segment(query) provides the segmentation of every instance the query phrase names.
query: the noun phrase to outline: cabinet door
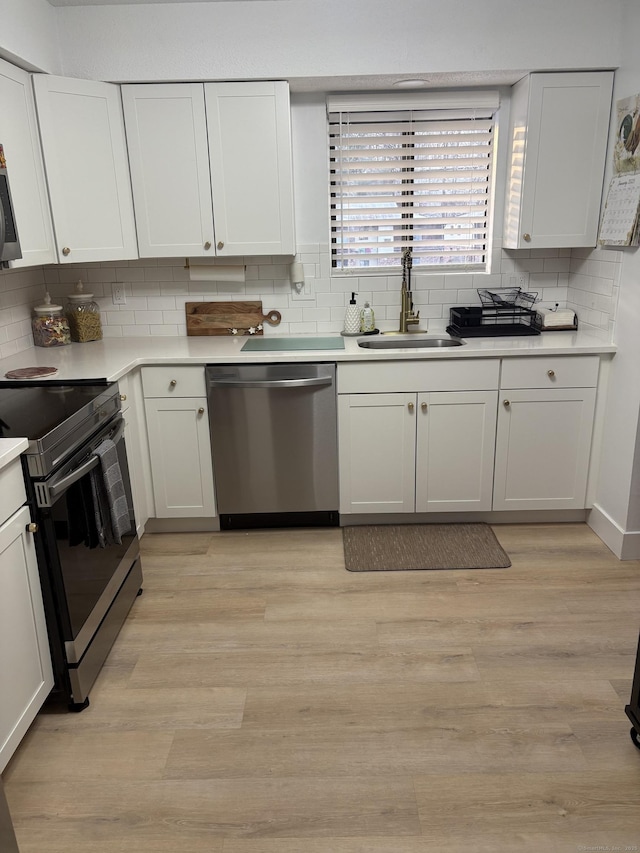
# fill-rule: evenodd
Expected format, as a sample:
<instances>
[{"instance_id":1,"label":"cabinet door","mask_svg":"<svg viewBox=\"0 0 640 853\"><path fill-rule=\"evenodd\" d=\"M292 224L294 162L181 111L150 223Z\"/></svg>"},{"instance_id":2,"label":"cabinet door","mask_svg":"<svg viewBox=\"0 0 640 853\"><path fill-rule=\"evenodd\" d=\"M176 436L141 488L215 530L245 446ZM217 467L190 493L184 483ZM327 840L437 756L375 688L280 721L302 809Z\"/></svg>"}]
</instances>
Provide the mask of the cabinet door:
<instances>
[{"instance_id":1,"label":"cabinet door","mask_svg":"<svg viewBox=\"0 0 640 853\"><path fill-rule=\"evenodd\" d=\"M416 512L474 511L491 510L492 500L497 398L496 391L478 391L474 392L452 392L424 393L418 395L416 457Z\"/></svg>"},{"instance_id":2,"label":"cabinet door","mask_svg":"<svg viewBox=\"0 0 640 853\"><path fill-rule=\"evenodd\" d=\"M400 513L413 512L415 507L415 394L359 394L338 396L340 495L340 513Z\"/></svg>"},{"instance_id":3,"label":"cabinet door","mask_svg":"<svg viewBox=\"0 0 640 853\"><path fill-rule=\"evenodd\" d=\"M18 267L54 263L56 259L50 210L39 138L31 80L31 75L0 59L0 139L6 156L15 217L22 251L22 259L10 262L12 267Z\"/></svg>"},{"instance_id":4,"label":"cabinet door","mask_svg":"<svg viewBox=\"0 0 640 853\"><path fill-rule=\"evenodd\" d=\"M0 773L5 767L53 686L52 670L33 535L25 530L31 520L28 508L23 507L0 527L0 696Z\"/></svg>"},{"instance_id":5,"label":"cabinet door","mask_svg":"<svg viewBox=\"0 0 640 853\"><path fill-rule=\"evenodd\" d=\"M215 515L212 464L206 398L147 398L145 402L156 516L160 518L211 517Z\"/></svg>"},{"instance_id":6,"label":"cabinet door","mask_svg":"<svg viewBox=\"0 0 640 853\"><path fill-rule=\"evenodd\" d=\"M531 74L512 88L511 121L511 163L506 197L504 248L592 247L596 245L606 154L614 72L586 72L579 73Z\"/></svg>"},{"instance_id":7,"label":"cabinet door","mask_svg":"<svg viewBox=\"0 0 640 853\"><path fill-rule=\"evenodd\" d=\"M570 389L539 390L533 389L503 391L498 413L493 509L497 510L520 509L584 509L595 403L595 388Z\"/></svg>"},{"instance_id":8,"label":"cabinet door","mask_svg":"<svg viewBox=\"0 0 640 853\"><path fill-rule=\"evenodd\" d=\"M295 254L295 246L289 91L287 82L257 82L253 83L205 83L205 93L216 239L216 253L221 256L242 255Z\"/></svg>"},{"instance_id":9,"label":"cabinet door","mask_svg":"<svg viewBox=\"0 0 640 853\"><path fill-rule=\"evenodd\" d=\"M118 260L137 257L134 218L119 87L111 84L45 75L34 75L34 88L59 261L64 263Z\"/></svg>"},{"instance_id":10,"label":"cabinet door","mask_svg":"<svg viewBox=\"0 0 640 853\"><path fill-rule=\"evenodd\" d=\"M123 85L122 94L140 257L213 256L215 243L203 83L179 84Z\"/></svg>"}]
</instances>

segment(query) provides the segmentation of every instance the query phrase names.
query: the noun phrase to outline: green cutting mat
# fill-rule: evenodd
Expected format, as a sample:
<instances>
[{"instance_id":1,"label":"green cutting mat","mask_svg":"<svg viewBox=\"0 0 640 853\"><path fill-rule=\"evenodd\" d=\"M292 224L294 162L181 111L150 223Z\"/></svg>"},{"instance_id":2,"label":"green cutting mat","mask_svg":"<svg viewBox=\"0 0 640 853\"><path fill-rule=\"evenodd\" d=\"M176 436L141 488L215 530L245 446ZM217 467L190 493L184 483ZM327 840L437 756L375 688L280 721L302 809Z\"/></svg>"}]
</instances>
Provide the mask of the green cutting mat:
<instances>
[{"instance_id":1,"label":"green cutting mat","mask_svg":"<svg viewBox=\"0 0 640 853\"><path fill-rule=\"evenodd\" d=\"M342 337L260 337L250 337L242 347L242 351L257 352L280 351L278 352L299 351L344 350L344 341Z\"/></svg>"}]
</instances>

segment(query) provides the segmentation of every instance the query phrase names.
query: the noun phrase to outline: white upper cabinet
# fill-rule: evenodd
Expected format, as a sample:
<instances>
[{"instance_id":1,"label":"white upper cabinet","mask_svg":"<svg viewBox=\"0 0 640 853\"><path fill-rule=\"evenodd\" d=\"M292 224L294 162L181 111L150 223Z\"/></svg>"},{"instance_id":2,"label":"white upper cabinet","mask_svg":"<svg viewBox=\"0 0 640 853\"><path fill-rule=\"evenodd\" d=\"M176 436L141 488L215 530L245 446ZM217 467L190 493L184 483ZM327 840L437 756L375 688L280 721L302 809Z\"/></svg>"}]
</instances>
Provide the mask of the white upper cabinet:
<instances>
[{"instance_id":1,"label":"white upper cabinet","mask_svg":"<svg viewBox=\"0 0 640 853\"><path fill-rule=\"evenodd\" d=\"M529 248L592 247L596 245L606 155L613 80L613 72L586 72L582 73L544 73L527 75L512 88L510 128L509 134L510 162L507 181L503 246L509 249Z\"/></svg>"},{"instance_id":2,"label":"white upper cabinet","mask_svg":"<svg viewBox=\"0 0 640 853\"><path fill-rule=\"evenodd\" d=\"M64 263L118 260L138 257L130 182L119 87L112 84L38 74L33 77L36 102L59 261Z\"/></svg>"},{"instance_id":3,"label":"white upper cabinet","mask_svg":"<svg viewBox=\"0 0 640 853\"><path fill-rule=\"evenodd\" d=\"M244 255L295 254L295 246L289 90L287 82L258 82L254 83L205 83L205 94L216 231L216 249L218 255Z\"/></svg>"},{"instance_id":4,"label":"white upper cabinet","mask_svg":"<svg viewBox=\"0 0 640 853\"><path fill-rule=\"evenodd\" d=\"M221 256L295 254L290 112L288 83L280 82L122 85L122 93L140 252L140 257Z\"/></svg>"},{"instance_id":5,"label":"white upper cabinet","mask_svg":"<svg viewBox=\"0 0 640 853\"><path fill-rule=\"evenodd\" d=\"M203 84L187 84L122 85L123 104L137 227L140 257L162 257L214 255L214 230Z\"/></svg>"},{"instance_id":6,"label":"white upper cabinet","mask_svg":"<svg viewBox=\"0 0 640 853\"><path fill-rule=\"evenodd\" d=\"M11 262L11 267L18 267L54 263L56 259L52 226L36 117L30 74L0 59L0 140L6 156L15 217L22 251L22 259Z\"/></svg>"}]
</instances>

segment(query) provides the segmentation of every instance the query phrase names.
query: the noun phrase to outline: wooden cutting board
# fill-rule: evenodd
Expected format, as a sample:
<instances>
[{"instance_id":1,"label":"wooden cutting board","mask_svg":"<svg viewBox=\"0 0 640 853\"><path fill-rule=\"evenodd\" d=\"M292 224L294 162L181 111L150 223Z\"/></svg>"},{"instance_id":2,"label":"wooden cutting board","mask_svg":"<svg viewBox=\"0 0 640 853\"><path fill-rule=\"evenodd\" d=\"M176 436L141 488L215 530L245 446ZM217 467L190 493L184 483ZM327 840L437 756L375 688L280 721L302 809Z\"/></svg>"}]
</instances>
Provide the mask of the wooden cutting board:
<instances>
[{"instance_id":1,"label":"wooden cutting board","mask_svg":"<svg viewBox=\"0 0 640 853\"><path fill-rule=\"evenodd\" d=\"M263 326L265 322L275 326L279 324L281 320L280 312L273 310L264 315L261 301L247 301L243 302L193 302L185 304L187 336L263 335Z\"/></svg>"}]
</instances>

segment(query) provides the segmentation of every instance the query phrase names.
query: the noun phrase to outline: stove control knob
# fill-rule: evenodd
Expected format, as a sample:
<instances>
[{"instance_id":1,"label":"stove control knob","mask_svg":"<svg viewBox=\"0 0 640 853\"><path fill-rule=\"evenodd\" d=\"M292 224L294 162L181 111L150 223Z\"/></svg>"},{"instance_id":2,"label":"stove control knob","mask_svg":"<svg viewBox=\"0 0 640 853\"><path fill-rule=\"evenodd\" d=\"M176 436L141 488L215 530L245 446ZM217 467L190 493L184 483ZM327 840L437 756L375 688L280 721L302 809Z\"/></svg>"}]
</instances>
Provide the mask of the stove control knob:
<instances>
[{"instance_id":1,"label":"stove control knob","mask_svg":"<svg viewBox=\"0 0 640 853\"><path fill-rule=\"evenodd\" d=\"M38 527L37 523L32 522L26 525L26 532L34 534L38 531Z\"/></svg>"}]
</instances>

